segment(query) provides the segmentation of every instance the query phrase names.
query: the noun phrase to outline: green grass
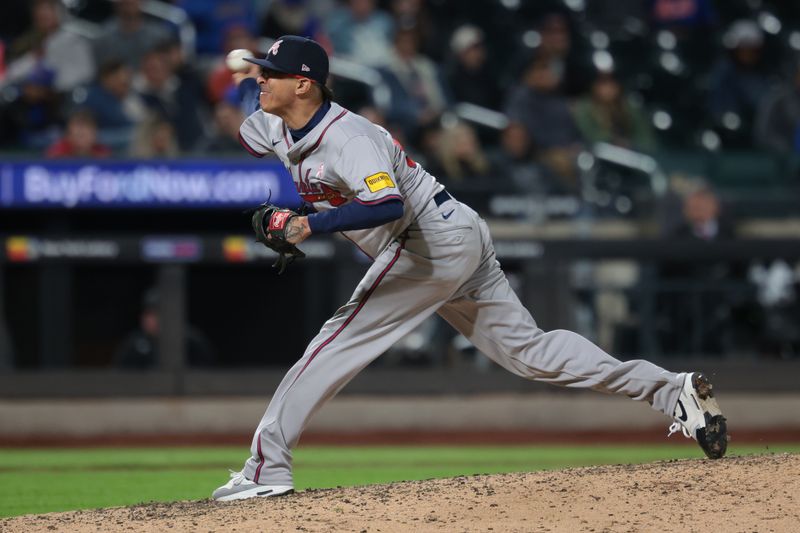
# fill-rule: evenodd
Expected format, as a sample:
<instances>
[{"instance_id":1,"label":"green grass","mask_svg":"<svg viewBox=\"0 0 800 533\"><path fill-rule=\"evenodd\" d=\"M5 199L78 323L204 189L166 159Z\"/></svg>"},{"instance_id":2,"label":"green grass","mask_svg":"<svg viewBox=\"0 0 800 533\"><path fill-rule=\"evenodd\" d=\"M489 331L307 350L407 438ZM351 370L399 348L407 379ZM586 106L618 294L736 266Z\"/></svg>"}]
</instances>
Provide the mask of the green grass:
<instances>
[{"instance_id":1,"label":"green grass","mask_svg":"<svg viewBox=\"0 0 800 533\"><path fill-rule=\"evenodd\" d=\"M248 452L241 447L218 447L214 448L135 448L37 449L0 449L0 517L24 514L126 505L152 501L169 501L207 498L212 490L227 480L227 468L239 470ZM295 486L299 489L344 486L473 474L529 471L599 464L637 463L668 459L700 457L700 450L690 443L668 445L601 445L419 447L302 447L295 453ZM740 455L769 452L800 452L800 444L771 446L768 450L763 446L731 445L728 453Z\"/></svg>"}]
</instances>

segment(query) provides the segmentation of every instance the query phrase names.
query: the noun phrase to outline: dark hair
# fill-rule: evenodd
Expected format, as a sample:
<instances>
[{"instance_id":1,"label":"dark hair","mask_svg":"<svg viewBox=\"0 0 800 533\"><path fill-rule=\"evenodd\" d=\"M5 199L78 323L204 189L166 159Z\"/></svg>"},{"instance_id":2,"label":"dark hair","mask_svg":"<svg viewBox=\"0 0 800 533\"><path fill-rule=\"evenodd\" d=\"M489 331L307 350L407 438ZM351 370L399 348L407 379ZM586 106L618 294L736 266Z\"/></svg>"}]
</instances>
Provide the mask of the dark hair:
<instances>
[{"instance_id":1,"label":"dark hair","mask_svg":"<svg viewBox=\"0 0 800 533\"><path fill-rule=\"evenodd\" d=\"M333 90L326 85L320 84L316 84L314 85L318 85L321 91L324 100L333 101L335 96Z\"/></svg>"}]
</instances>

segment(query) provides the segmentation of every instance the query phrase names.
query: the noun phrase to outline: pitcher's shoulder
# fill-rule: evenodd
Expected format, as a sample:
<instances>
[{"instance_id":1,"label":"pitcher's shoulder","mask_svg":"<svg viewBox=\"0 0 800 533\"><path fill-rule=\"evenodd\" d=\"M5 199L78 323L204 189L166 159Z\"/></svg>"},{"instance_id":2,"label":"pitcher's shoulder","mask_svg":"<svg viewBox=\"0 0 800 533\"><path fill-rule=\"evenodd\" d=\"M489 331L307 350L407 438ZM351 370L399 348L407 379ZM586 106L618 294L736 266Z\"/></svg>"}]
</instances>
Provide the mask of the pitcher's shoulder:
<instances>
[{"instance_id":1,"label":"pitcher's shoulder","mask_svg":"<svg viewBox=\"0 0 800 533\"><path fill-rule=\"evenodd\" d=\"M275 134L282 135L284 123L282 119L275 115L264 112L260 110L256 110L244 120L241 128L244 128L257 131L268 136Z\"/></svg>"}]
</instances>

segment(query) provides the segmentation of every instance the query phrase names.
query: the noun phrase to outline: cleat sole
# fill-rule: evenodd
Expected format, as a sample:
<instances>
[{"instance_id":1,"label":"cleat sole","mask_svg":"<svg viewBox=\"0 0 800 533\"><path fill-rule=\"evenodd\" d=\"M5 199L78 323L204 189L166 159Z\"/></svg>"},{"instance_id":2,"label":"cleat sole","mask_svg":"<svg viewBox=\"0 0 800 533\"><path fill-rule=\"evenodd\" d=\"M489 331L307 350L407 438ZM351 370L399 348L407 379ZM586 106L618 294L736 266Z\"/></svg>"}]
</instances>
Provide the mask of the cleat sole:
<instances>
[{"instance_id":1,"label":"cleat sole","mask_svg":"<svg viewBox=\"0 0 800 533\"><path fill-rule=\"evenodd\" d=\"M700 402L700 407L704 414L706 427L697 430L696 439L707 456L712 459L719 459L725 455L729 438L727 434L727 422L713 394L713 386L708 378L703 373L696 373L691 381Z\"/></svg>"},{"instance_id":2,"label":"cleat sole","mask_svg":"<svg viewBox=\"0 0 800 533\"><path fill-rule=\"evenodd\" d=\"M722 415L712 416L706 415L706 428L697 429L697 441L704 452L710 459L720 459L725 455L729 438L727 434L727 421Z\"/></svg>"}]
</instances>

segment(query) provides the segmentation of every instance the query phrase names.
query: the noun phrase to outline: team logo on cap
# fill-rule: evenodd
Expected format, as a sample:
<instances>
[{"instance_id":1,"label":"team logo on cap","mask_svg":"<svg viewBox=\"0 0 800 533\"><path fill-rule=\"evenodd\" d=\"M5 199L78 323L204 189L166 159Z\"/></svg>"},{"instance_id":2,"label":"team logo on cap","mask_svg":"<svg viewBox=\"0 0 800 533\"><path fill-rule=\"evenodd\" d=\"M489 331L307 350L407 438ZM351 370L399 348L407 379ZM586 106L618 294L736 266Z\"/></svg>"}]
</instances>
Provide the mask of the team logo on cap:
<instances>
[{"instance_id":1,"label":"team logo on cap","mask_svg":"<svg viewBox=\"0 0 800 533\"><path fill-rule=\"evenodd\" d=\"M279 48L283 41L282 40L278 40L271 46L268 52L268 55L277 55Z\"/></svg>"}]
</instances>

